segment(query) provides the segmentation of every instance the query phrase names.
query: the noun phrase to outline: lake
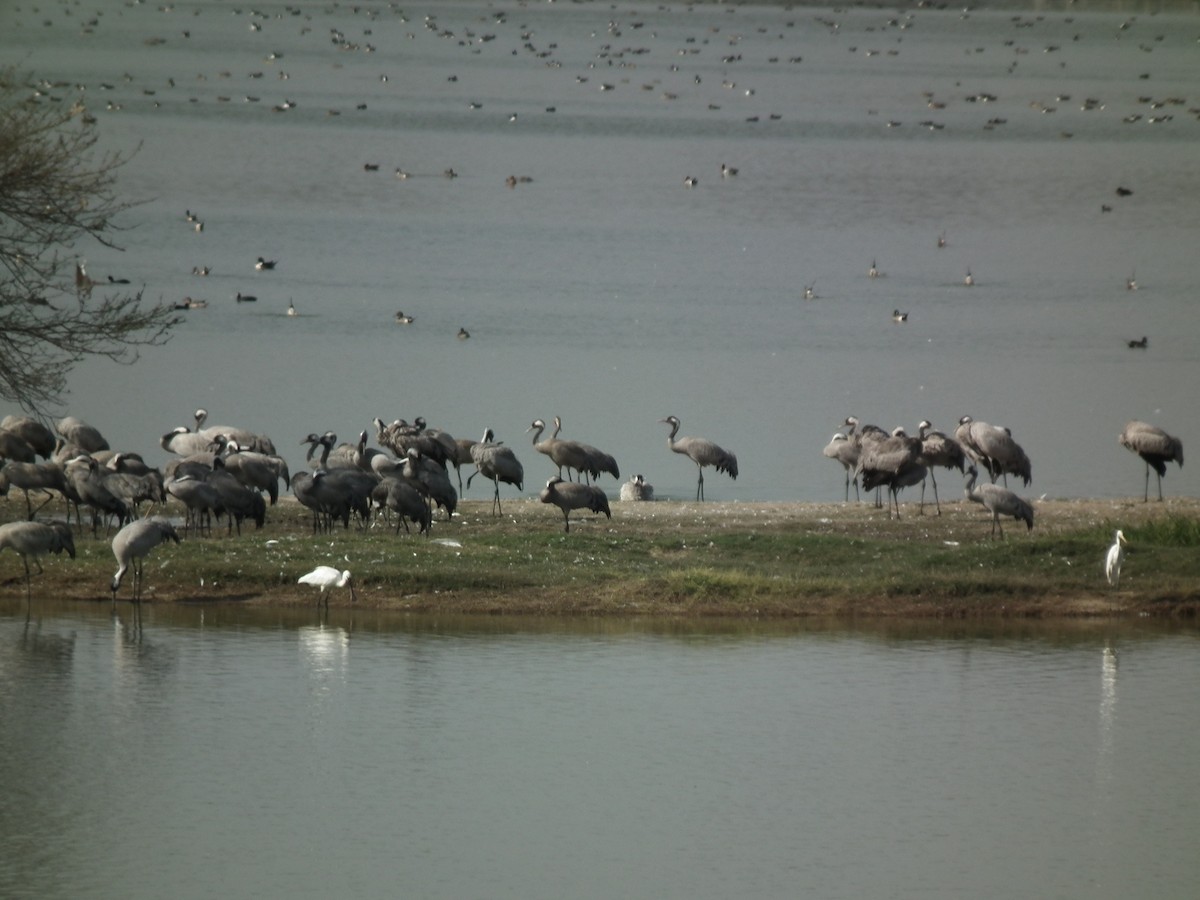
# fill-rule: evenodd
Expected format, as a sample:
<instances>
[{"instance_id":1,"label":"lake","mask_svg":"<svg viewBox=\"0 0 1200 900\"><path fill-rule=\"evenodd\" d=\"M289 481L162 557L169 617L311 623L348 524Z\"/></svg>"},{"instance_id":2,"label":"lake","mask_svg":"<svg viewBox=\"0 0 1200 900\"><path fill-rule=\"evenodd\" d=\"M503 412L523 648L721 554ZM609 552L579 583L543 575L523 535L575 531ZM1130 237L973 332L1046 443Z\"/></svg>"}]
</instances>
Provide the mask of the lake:
<instances>
[{"instance_id":1,"label":"lake","mask_svg":"<svg viewBox=\"0 0 1200 900\"><path fill-rule=\"evenodd\" d=\"M1187 712L1200 667L1196 631L1161 623L879 623L875 625L502 620L192 606L146 607L139 622L127 604L61 605L37 599L26 623L23 602L0 601L0 893L7 897L411 896L416 897L1124 897L1190 898L1200 873L1194 846L1200 806L1192 770L1200 722Z\"/></svg>"},{"instance_id":2,"label":"lake","mask_svg":"<svg viewBox=\"0 0 1200 900\"><path fill-rule=\"evenodd\" d=\"M533 418L563 417L563 434L613 453L624 477L641 471L662 498L694 495L695 467L665 448L667 414L739 455L740 478L706 478L711 500L840 500L843 474L820 451L846 416L913 432L923 417L949 432L962 414L1009 427L1033 461L1032 495L1122 497L1140 492L1144 467L1116 443L1125 420L1146 419L1189 441L1198 409L1194 259L1200 228L1194 9L1003 7L963 9L479 2L237 7L211 0L160 5L99 0L85 6L19 4L0 9L0 52L45 81L41 102L83 102L98 122L104 148L134 154L117 181L121 195L142 202L121 221L120 252L96 245L72 247L98 282L123 276L151 302L204 298L165 347L146 349L134 367L89 360L75 368L66 410L100 427L114 446L165 462L157 439L205 406L217 421L268 433L296 470L304 434L332 430L351 442L372 420L422 417L458 436L479 438L486 427L518 449ZM525 446L526 494L555 471ZM1166 492L1195 496L1191 470L1170 470ZM258 256L279 261L275 271L255 271ZM1145 334L1147 350L1126 347Z\"/></svg>"}]
</instances>

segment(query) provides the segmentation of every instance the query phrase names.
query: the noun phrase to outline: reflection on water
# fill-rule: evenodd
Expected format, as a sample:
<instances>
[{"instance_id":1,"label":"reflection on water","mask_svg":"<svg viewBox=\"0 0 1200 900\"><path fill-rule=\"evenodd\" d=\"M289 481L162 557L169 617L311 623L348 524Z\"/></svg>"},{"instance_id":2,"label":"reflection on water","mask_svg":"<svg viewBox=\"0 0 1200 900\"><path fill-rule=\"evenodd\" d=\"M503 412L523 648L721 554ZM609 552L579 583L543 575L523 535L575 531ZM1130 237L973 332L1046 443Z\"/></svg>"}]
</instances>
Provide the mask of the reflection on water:
<instances>
[{"instance_id":1,"label":"reflection on water","mask_svg":"<svg viewBox=\"0 0 1200 900\"><path fill-rule=\"evenodd\" d=\"M1200 722L1180 714L1199 669L1196 630L1169 623L988 623L880 622L852 630L837 622L713 622L466 618L332 611L145 606L139 626L129 607L48 602L34 622L24 623L24 600L0 602L0 817L0 894L71 897L101 892L131 897L160 897L162 883L185 885L184 896L275 894L391 896L399 883L412 896L790 896L802 884L815 896L1129 896L1137 893L1143 859L1155 858L1156 897L1190 897L1196 872L1190 837L1199 824L1186 747L1200 745Z\"/></svg>"}]
</instances>

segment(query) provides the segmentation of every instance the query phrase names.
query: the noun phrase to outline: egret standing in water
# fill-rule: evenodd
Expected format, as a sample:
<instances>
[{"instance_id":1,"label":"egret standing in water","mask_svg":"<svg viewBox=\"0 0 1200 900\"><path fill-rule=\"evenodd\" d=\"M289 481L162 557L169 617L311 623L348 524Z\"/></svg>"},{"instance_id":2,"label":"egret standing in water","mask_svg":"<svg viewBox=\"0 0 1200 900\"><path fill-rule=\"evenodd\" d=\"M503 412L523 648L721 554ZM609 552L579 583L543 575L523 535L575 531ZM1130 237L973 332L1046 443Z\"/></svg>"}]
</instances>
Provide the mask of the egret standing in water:
<instances>
[{"instance_id":1,"label":"egret standing in water","mask_svg":"<svg viewBox=\"0 0 1200 900\"><path fill-rule=\"evenodd\" d=\"M341 571L330 566L322 565L298 578L298 583L316 586L320 588L318 604L324 599L324 606L328 609L328 596L325 590L349 586L352 601L356 602L357 598L350 570Z\"/></svg>"},{"instance_id":2,"label":"egret standing in water","mask_svg":"<svg viewBox=\"0 0 1200 900\"><path fill-rule=\"evenodd\" d=\"M1114 540L1107 553L1105 564L1105 575L1109 585L1115 588L1119 587L1119 581L1125 554L1124 547L1127 543L1122 531L1118 529L1114 534Z\"/></svg>"}]
</instances>

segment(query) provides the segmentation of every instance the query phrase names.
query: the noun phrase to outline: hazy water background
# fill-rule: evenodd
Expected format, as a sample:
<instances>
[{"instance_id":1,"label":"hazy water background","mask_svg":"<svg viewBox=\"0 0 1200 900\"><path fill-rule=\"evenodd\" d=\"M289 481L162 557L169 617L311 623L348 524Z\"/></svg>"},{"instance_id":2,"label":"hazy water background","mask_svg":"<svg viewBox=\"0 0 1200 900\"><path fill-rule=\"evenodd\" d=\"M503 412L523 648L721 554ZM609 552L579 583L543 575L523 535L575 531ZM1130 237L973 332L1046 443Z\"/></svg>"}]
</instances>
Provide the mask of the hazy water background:
<instances>
[{"instance_id":1,"label":"hazy water background","mask_svg":"<svg viewBox=\"0 0 1200 900\"><path fill-rule=\"evenodd\" d=\"M141 148L119 179L126 196L149 200L127 217L122 253L80 246L93 277L128 276L154 299L206 298L167 347L147 351L132 369L87 362L75 371L69 410L101 428L115 445L162 461L156 440L203 404L215 421L265 431L296 466L301 436L330 428L350 440L374 418L425 418L459 436L478 437L486 426L516 446L533 417L563 416L566 435L603 447L670 497L694 492L694 467L665 450L666 414L739 454L740 479L709 478L711 499L833 500L842 496L841 472L819 452L847 413L888 428L929 419L948 432L962 414L1008 426L1033 459L1033 496L1123 496L1141 492L1142 466L1115 442L1127 418L1157 422L1190 444L1200 360L1193 269L1200 233L1195 11L990 8L942 10L705 5L456 3L239 6L205 0L164 4L7 5L0 12L3 56L56 83L49 96L87 102L110 148ZM1167 492L1195 495L1191 469L1170 471ZM552 470L526 448L527 491ZM257 255L280 260L275 273L254 272ZM1149 335L1149 351L1127 350L1126 339ZM199 235L183 219L189 208L206 222ZM396 309L416 317L409 328L392 324ZM741 169L733 180L719 177L722 162ZM259 296L257 304L235 304L237 291ZM1156 110L1144 98L1185 100ZM508 190L509 174L534 179ZM887 277L866 277L873 258Z\"/></svg>"},{"instance_id":2,"label":"hazy water background","mask_svg":"<svg viewBox=\"0 0 1200 900\"><path fill-rule=\"evenodd\" d=\"M879 623L853 629L825 624L415 618L356 613L148 605L139 627L127 606L38 602L27 624L22 600L3 600L0 613L0 890L5 897L371 897L526 898L929 897L1192 898L1200 871L1194 843L1200 812L1193 762L1200 735L1193 699L1198 663L1195 631L1160 623Z\"/></svg>"}]
</instances>

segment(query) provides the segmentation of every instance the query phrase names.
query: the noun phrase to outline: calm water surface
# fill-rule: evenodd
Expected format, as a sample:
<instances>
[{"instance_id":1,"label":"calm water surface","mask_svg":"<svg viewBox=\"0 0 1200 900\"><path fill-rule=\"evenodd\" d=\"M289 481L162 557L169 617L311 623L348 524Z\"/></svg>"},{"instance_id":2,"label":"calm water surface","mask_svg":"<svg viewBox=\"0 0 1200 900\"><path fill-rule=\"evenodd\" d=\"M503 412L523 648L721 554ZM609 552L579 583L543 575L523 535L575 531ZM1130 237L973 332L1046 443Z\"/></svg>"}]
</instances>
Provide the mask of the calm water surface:
<instances>
[{"instance_id":1,"label":"calm water surface","mask_svg":"<svg viewBox=\"0 0 1200 900\"><path fill-rule=\"evenodd\" d=\"M1200 870L1194 843L1200 807L1193 771L1200 730L1191 696L1200 666L1196 631L1109 623L1060 629L999 623L982 628L888 623L875 627L463 621L217 608L147 608L140 627L125 604L112 617L106 604L59 609L37 600L29 622L21 603L5 603L0 627L0 893L7 897L411 896L416 897L1193 897Z\"/></svg>"},{"instance_id":2,"label":"calm water surface","mask_svg":"<svg viewBox=\"0 0 1200 900\"><path fill-rule=\"evenodd\" d=\"M441 3L234 7L209 0L159 5L100 0L87 6L6 6L0 13L0 50L55 83L47 95L87 103L109 148L141 150L121 174L120 190L147 203L128 216L120 252L80 246L94 277L128 276L153 299L207 298L166 348L148 350L134 368L85 363L72 380L70 410L101 428L115 445L161 460L157 439L204 404L215 420L268 432L295 467L304 434L331 429L350 440L374 418L424 417L459 436L478 437L487 425L516 446L532 418L564 417L565 434L613 452L625 473L643 472L661 496L690 496L695 469L664 448L666 414L739 454L740 479L711 478L712 499L840 499L842 475L819 451L848 413L889 428L928 419L948 431L963 414L1009 426L1034 461L1034 496L1127 496L1141 489L1142 467L1115 442L1126 419L1147 418L1190 441L1200 359L1193 273L1200 223L1194 12L985 9L971 11L708 5ZM1166 489L1194 496L1194 475L1172 469ZM553 472L526 448L527 488ZM280 260L274 273L254 272L257 255ZM189 208L206 220L200 235L183 218ZM1127 339L1149 336L1149 352L1129 351ZM411 328L392 324L397 309L416 317ZM891 322L893 308L911 314L904 327ZM507 175L533 178L510 191ZM866 277L873 259L887 277ZM722 162L741 174L721 179Z\"/></svg>"}]
</instances>

